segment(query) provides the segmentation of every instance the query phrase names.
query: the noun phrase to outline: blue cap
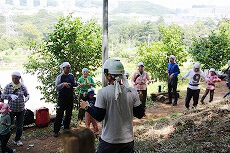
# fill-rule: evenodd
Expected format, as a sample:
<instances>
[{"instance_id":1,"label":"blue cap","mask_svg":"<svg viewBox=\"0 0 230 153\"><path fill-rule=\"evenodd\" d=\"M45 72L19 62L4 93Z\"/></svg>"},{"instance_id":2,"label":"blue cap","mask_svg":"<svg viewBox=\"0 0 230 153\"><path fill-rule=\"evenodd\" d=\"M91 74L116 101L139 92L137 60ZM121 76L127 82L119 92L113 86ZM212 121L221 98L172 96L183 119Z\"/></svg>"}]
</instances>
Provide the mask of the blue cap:
<instances>
[{"instance_id":1,"label":"blue cap","mask_svg":"<svg viewBox=\"0 0 230 153\"><path fill-rule=\"evenodd\" d=\"M90 71L86 68L84 68L83 67L82 72L88 72Z\"/></svg>"},{"instance_id":2,"label":"blue cap","mask_svg":"<svg viewBox=\"0 0 230 153\"><path fill-rule=\"evenodd\" d=\"M89 88L91 89L88 89L88 95L91 95L89 94L95 95L94 89L93 88Z\"/></svg>"}]
</instances>

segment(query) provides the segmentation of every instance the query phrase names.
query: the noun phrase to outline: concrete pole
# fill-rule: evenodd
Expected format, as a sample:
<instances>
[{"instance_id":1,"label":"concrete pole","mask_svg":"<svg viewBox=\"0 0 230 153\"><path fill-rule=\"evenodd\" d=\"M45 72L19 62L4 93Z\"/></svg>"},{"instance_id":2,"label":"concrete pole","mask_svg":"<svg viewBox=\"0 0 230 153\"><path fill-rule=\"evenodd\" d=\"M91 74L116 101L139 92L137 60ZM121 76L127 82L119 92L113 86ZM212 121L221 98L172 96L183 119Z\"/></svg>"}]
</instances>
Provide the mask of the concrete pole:
<instances>
[{"instance_id":1,"label":"concrete pole","mask_svg":"<svg viewBox=\"0 0 230 153\"><path fill-rule=\"evenodd\" d=\"M102 64L104 64L104 63L108 58L108 0L103 0L103 33L102 48ZM103 87L107 86L107 82L105 77L103 72L102 74L102 83Z\"/></svg>"}]
</instances>

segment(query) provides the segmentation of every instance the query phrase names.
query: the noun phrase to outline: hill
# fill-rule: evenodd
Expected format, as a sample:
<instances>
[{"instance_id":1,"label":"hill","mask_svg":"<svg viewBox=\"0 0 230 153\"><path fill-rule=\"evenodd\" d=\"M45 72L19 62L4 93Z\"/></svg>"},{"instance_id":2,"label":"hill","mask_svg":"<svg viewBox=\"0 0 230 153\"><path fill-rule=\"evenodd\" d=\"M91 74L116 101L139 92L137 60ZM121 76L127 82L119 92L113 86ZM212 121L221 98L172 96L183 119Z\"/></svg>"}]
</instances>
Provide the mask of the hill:
<instances>
[{"instance_id":1,"label":"hill","mask_svg":"<svg viewBox=\"0 0 230 153\"><path fill-rule=\"evenodd\" d=\"M161 15L165 14L174 13L174 11L165 7L158 5L152 3L147 1L120 1L118 4L117 8L112 11L112 14L114 14L127 13L125 14L134 13L141 14L156 15Z\"/></svg>"},{"instance_id":2,"label":"hill","mask_svg":"<svg viewBox=\"0 0 230 153\"><path fill-rule=\"evenodd\" d=\"M217 101L194 110L178 114L171 115L167 117L150 120L144 123L140 124L135 127L136 147L136 152L144 152L148 153L157 152L163 153L170 152L183 152L188 153L193 152L206 153L210 152L214 153L218 152L230 152L230 102L229 104L230 99L223 101Z\"/></svg>"}]
</instances>

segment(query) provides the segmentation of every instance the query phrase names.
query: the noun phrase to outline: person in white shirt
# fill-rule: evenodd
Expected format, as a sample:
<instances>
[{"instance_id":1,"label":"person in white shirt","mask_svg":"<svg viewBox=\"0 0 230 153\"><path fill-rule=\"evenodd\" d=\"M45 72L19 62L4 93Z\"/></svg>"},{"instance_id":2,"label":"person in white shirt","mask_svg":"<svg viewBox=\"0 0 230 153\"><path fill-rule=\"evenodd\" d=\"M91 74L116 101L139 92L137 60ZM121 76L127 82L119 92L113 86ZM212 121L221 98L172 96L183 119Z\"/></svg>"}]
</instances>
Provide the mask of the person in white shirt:
<instances>
[{"instance_id":1,"label":"person in white shirt","mask_svg":"<svg viewBox=\"0 0 230 153\"><path fill-rule=\"evenodd\" d=\"M133 117L141 118L145 115L145 111L141 103L137 92L134 88L130 88L124 75L124 69L123 65L120 60L113 58L109 58L111 59L106 60L103 66L103 71L109 83L109 85L99 90L97 94L97 98L94 106L90 106L87 102L81 102L81 108L83 108L94 118L99 122L103 121L102 124L102 133L97 151L96 153L134 153L134 145L133 122Z\"/></svg>"},{"instance_id":2,"label":"person in white shirt","mask_svg":"<svg viewBox=\"0 0 230 153\"><path fill-rule=\"evenodd\" d=\"M187 93L185 101L185 106L189 111L189 104L191 99L193 98L193 108L196 108L198 104L200 91L200 81L202 78L205 82L205 78L206 79L204 74L202 70L201 69L200 63L195 63L194 66L194 68L188 71L182 78L182 80L187 79L185 78L189 77L189 85L188 83Z\"/></svg>"}]
</instances>

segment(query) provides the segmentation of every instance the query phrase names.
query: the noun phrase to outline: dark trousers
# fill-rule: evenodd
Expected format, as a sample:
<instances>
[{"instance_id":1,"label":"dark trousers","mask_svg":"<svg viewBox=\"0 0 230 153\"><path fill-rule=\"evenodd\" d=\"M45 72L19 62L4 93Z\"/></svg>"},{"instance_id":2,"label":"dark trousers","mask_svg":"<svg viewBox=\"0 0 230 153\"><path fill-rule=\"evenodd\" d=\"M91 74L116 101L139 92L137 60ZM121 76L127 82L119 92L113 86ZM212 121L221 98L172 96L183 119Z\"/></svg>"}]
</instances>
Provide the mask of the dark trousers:
<instances>
[{"instance_id":1,"label":"dark trousers","mask_svg":"<svg viewBox=\"0 0 230 153\"><path fill-rule=\"evenodd\" d=\"M173 78L170 80L169 78L168 83L168 92L169 100L170 104L172 101L172 97L174 97L175 103L176 103L178 99L177 94L177 88L178 78L176 77L177 78ZM172 92L173 90L173 94L172 96Z\"/></svg>"},{"instance_id":2,"label":"dark trousers","mask_svg":"<svg viewBox=\"0 0 230 153\"><path fill-rule=\"evenodd\" d=\"M21 138L23 130L23 125L24 121L25 109L24 111L18 112L11 112L10 114L11 118L11 122L13 125L14 121L15 116L16 118L15 124L16 126L16 132L15 141L19 141Z\"/></svg>"},{"instance_id":3,"label":"dark trousers","mask_svg":"<svg viewBox=\"0 0 230 153\"><path fill-rule=\"evenodd\" d=\"M7 146L7 144L9 140L11 134L9 133L5 135L0 135L1 147L2 153L7 153L5 152L9 153L13 153L13 150Z\"/></svg>"},{"instance_id":4,"label":"dark trousers","mask_svg":"<svg viewBox=\"0 0 230 153\"><path fill-rule=\"evenodd\" d=\"M210 98L209 102L212 102L213 100L214 94L214 90L205 89L207 90L205 92L201 99L201 101L202 103L210 91Z\"/></svg>"},{"instance_id":5,"label":"dark trousers","mask_svg":"<svg viewBox=\"0 0 230 153\"><path fill-rule=\"evenodd\" d=\"M108 143L104 141L101 138L99 144L99 145L97 149L96 153L134 153L134 143L133 141L129 143L125 143L115 144Z\"/></svg>"},{"instance_id":6,"label":"dark trousers","mask_svg":"<svg viewBox=\"0 0 230 153\"><path fill-rule=\"evenodd\" d=\"M228 96L229 94L230 96L230 81L229 83L228 81L227 86L229 90L224 96L224 98Z\"/></svg>"},{"instance_id":7,"label":"dark trousers","mask_svg":"<svg viewBox=\"0 0 230 153\"><path fill-rule=\"evenodd\" d=\"M64 129L68 129L70 128L70 124L72 115L73 105L73 99L72 97L68 98L69 97L64 98L60 97L58 99L58 104L56 113L56 117L54 125L54 133L58 133L59 132L62 125L62 121L64 125ZM63 121L63 119L64 113L65 111L65 116Z\"/></svg>"},{"instance_id":8,"label":"dark trousers","mask_svg":"<svg viewBox=\"0 0 230 153\"><path fill-rule=\"evenodd\" d=\"M185 107L188 108L189 108L189 104L191 99L193 98L193 106L196 107L198 103L200 90L201 89L193 90L189 88L187 88L187 93L185 103Z\"/></svg>"},{"instance_id":9,"label":"dark trousers","mask_svg":"<svg viewBox=\"0 0 230 153\"><path fill-rule=\"evenodd\" d=\"M147 93L147 89L145 90L137 90L138 94L139 94L140 100L142 104L143 107L146 108L146 103Z\"/></svg>"},{"instance_id":10,"label":"dark trousers","mask_svg":"<svg viewBox=\"0 0 230 153\"><path fill-rule=\"evenodd\" d=\"M78 120L81 121L82 121L85 115L85 109L79 108L78 115ZM83 94L80 94L79 101L80 104L80 100L86 101L87 100L86 97L83 96Z\"/></svg>"}]
</instances>

